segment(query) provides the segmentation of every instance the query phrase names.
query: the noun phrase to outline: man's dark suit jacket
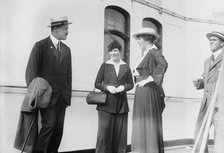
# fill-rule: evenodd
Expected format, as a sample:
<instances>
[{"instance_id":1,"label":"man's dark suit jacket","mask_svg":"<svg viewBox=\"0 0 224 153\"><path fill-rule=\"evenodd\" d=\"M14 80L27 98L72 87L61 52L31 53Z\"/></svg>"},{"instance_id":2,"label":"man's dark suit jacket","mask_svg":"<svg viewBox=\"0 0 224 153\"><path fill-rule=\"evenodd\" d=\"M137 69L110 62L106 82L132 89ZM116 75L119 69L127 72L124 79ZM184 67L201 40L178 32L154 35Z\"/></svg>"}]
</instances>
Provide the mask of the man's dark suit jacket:
<instances>
[{"instance_id":1,"label":"man's dark suit jacket","mask_svg":"<svg viewBox=\"0 0 224 153\"><path fill-rule=\"evenodd\" d=\"M114 66L105 62L105 63L102 64L98 72L95 83L95 87L107 93L107 95L106 104L101 104L97 106L97 110L103 111L111 113L116 113L120 114L123 113L127 113L129 110L127 99L126 91L128 91L132 89L134 85L133 83L133 79L131 71L128 65L126 64L124 64L120 65L120 69L117 77L116 72ZM107 89L107 85L111 85L117 87L121 85L124 85L125 88L123 92L116 94L111 94Z\"/></svg>"},{"instance_id":2,"label":"man's dark suit jacket","mask_svg":"<svg viewBox=\"0 0 224 153\"><path fill-rule=\"evenodd\" d=\"M71 86L72 78L71 53L70 48L63 43L61 41L61 54L60 56L58 51L54 46L49 36L46 38L37 42L34 46L30 55L26 70L26 79L27 87L35 77L41 77L48 81L49 82L51 86L53 91L52 92L50 106L53 106L56 102L58 98L60 95L62 96L66 106L71 104L71 94L72 84Z\"/></svg>"}]
</instances>

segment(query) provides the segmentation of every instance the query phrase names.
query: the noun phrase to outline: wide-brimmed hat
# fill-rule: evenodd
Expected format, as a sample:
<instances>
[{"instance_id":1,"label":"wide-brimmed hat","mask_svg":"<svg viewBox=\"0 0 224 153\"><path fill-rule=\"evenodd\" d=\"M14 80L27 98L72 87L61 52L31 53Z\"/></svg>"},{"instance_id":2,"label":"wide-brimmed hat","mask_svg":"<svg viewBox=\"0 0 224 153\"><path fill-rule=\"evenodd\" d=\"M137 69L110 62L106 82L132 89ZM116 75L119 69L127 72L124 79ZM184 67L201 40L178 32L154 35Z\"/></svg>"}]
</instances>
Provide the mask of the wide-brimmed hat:
<instances>
[{"instance_id":1,"label":"wide-brimmed hat","mask_svg":"<svg viewBox=\"0 0 224 153\"><path fill-rule=\"evenodd\" d=\"M136 40L137 36L144 35L152 35L156 37L157 40L159 37L159 36L155 29L151 28L140 28L137 32L133 34L133 36Z\"/></svg>"},{"instance_id":2,"label":"wide-brimmed hat","mask_svg":"<svg viewBox=\"0 0 224 153\"><path fill-rule=\"evenodd\" d=\"M56 26L65 25L72 24L70 21L69 23L67 17L60 17L58 18L52 18L50 19L51 25L47 26L49 27Z\"/></svg>"},{"instance_id":3,"label":"wide-brimmed hat","mask_svg":"<svg viewBox=\"0 0 224 153\"><path fill-rule=\"evenodd\" d=\"M223 41L224 41L224 32L212 31L214 32L208 33L207 32L206 36L209 40L211 38L209 37L215 36L213 37L217 37Z\"/></svg>"}]
</instances>

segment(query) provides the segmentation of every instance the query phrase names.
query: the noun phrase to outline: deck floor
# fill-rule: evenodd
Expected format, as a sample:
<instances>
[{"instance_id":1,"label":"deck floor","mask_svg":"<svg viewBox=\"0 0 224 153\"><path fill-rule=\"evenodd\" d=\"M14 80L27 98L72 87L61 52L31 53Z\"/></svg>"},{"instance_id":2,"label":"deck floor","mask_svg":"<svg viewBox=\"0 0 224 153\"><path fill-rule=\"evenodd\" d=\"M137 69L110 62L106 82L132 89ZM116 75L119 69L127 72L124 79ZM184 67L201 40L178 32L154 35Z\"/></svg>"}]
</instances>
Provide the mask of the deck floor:
<instances>
[{"instance_id":1,"label":"deck floor","mask_svg":"<svg viewBox=\"0 0 224 153\"><path fill-rule=\"evenodd\" d=\"M166 153L191 153L192 149L191 147L179 147L177 148L166 149L165 152ZM209 153L213 153L213 149L211 146L209 149Z\"/></svg>"}]
</instances>

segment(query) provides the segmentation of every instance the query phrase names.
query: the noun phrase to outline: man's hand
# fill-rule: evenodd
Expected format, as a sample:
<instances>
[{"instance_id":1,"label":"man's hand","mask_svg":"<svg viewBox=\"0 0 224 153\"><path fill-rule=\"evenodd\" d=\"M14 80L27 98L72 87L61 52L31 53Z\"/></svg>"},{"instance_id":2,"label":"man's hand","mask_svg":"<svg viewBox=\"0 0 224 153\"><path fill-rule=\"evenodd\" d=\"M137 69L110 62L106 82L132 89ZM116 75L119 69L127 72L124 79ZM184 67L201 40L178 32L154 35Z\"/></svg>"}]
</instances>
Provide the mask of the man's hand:
<instances>
[{"instance_id":1,"label":"man's hand","mask_svg":"<svg viewBox=\"0 0 224 153\"><path fill-rule=\"evenodd\" d=\"M197 80L193 80L193 83L196 88L199 86L199 79L195 79Z\"/></svg>"},{"instance_id":2,"label":"man's hand","mask_svg":"<svg viewBox=\"0 0 224 153\"><path fill-rule=\"evenodd\" d=\"M193 83L197 90L198 89L202 89L204 87L203 83L204 85L204 80L202 79L195 79L197 80L193 80Z\"/></svg>"}]
</instances>

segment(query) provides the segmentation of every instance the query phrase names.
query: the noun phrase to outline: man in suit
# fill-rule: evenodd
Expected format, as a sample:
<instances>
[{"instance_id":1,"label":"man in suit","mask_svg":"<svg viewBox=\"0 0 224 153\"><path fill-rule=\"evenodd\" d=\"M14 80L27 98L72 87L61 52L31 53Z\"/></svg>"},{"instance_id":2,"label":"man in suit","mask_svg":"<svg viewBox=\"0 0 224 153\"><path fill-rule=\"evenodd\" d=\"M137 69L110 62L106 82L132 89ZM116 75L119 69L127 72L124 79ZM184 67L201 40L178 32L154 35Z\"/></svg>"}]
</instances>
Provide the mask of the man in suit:
<instances>
[{"instance_id":1,"label":"man in suit","mask_svg":"<svg viewBox=\"0 0 224 153\"><path fill-rule=\"evenodd\" d=\"M196 139L203 121L206 113L208 109L210 102L215 89L219 74L222 63L222 61L224 50L223 45L224 47L224 33L215 31L211 32L213 33L207 33L206 37L207 37L210 43L210 49L212 53L212 55L205 60L204 66L204 70L203 79L198 79L193 82L195 87L198 89L204 89L204 94L199 113L195 129L195 139ZM218 103L216 102L215 104L213 117L212 119L212 123L214 127L215 131L214 134L216 137L216 129L218 124L217 121L218 107ZM208 147L207 146L204 153L208 153ZM197 148L196 151L197 152L199 148Z\"/></svg>"},{"instance_id":2,"label":"man in suit","mask_svg":"<svg viewBox=\"0 0 224 153\"><path fill-rule=\"evenodd\" d=\"M68 25L71 24L66 17L51 19L51 25L48 26L51 28L51 35L48 37L35 43L30 55L26 70L26 82L28 87L34 78L39 77L43 78L49 82L52 88L52 93L49 106L44 109L39 109L41 117L41 122L42 126L38 135L36 141L34 145L33 153L57 153L61 140L63 133L64 119L65 115L66 107L70 105L71 101L72 77L71 54L70 48L60 40L66 40L68 33Z\"/></svg>"}]
</instances>

